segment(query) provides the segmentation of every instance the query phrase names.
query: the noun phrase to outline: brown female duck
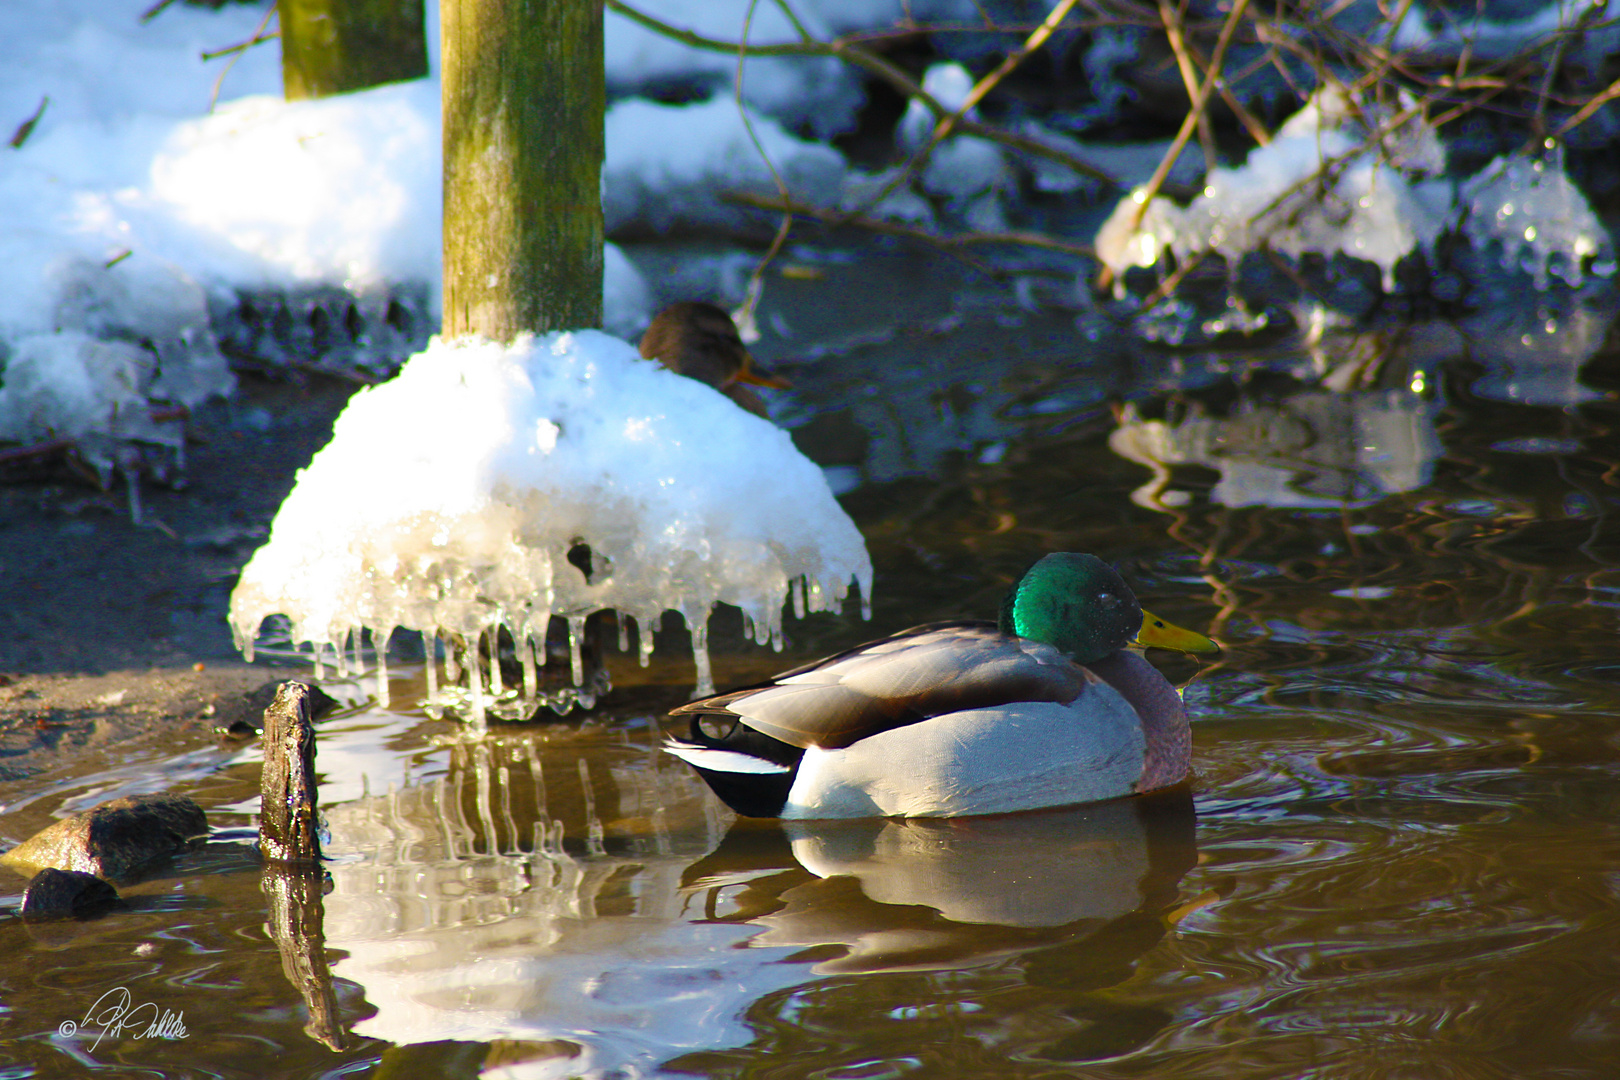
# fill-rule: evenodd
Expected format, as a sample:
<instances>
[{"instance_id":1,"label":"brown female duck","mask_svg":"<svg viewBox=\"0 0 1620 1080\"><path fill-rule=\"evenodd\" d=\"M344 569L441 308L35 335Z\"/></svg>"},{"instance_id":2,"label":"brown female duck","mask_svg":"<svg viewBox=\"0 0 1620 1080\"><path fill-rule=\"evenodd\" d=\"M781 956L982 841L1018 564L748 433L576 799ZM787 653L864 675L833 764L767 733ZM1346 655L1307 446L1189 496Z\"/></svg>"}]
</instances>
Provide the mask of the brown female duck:
<instances>
[{"instance_id":1,"label":"brown female duck","mask_svg":"<svg viewBox=\"0 0 1620 1080\"><path fill-rule=\"evenodd\" d=\"M788 389L787 381L757 366L728 314L717 306L702 302L679 302L668 306L658 313L640 341L639 350L643 357L657 360L669 369L718 389L747 411L768 418L764 402L747 384Z\"/></svg>"}]
</instances>

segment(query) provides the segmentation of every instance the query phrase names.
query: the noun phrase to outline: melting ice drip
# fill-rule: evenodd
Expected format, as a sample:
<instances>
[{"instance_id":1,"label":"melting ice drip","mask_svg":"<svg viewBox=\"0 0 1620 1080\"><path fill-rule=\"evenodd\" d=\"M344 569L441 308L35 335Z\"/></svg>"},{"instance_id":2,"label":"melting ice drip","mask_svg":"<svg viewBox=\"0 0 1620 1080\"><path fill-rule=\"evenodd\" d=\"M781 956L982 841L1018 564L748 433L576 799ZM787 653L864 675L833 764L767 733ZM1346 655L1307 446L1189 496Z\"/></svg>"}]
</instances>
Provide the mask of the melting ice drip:
<instances>
[{"instance_id":1,"label":"melting ice drip","mask_svg":"<svg viewBox=\"0 0 1620 1080\"><path fill-rule=\"evenodd\" d=\"M643 360L624 342L592 330L521 339L512 345L436 340L387 384L357 393L279 511L269 541L249 562L231 599L230 620L238 645L250 659L262 620L277 612L289 618L291 642L313 646L318 667L330 647L342 671L365 630L377 648L380 690L386 694L386 643L396 627L422 632L431 657L441 632L469 643L447 677L465 676L470 712L482 717L488 696L507 696L497 664L480 656L481 637L494 658L500 629L509 634L523 669L523 700L564 709L589 696L579 645L587 614L605 608L620 613L620 646L628 646L626 615L636 623L641 663L649 661L652 627L665 609L681 612L692 637L699 693L713 693L706 640L709 611L720 601L740 607L753 639L780 647L782 610L790 592L799 613L838 607L854 579L867 606L872 570L861 536L829 491L820 469L796 451L785 432L740 409L710 388ZM567 619L575 689L559 698L539 697L535 661L553 616ZM581 544L590 546L589 579L567 556ZM429 664L430 698L441 693Z\"/></svg>"}]
</instances>

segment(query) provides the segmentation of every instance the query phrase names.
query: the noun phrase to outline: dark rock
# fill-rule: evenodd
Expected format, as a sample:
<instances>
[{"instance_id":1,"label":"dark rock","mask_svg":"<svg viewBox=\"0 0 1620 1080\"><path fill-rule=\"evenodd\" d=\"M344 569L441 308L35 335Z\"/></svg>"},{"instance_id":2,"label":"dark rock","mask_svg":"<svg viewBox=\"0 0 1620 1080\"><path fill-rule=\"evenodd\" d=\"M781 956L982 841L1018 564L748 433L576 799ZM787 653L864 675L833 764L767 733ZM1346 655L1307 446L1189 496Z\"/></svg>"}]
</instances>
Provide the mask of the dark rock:
<instances>
[{"instance_id":1,"label":"dark rock","mask_svg":"<svg viewBox=\"0 0 1620 1080\"><path fill-rule=\"evenodd\" d=\"M264 712L274 703L281 681L271 681L250 692L220 700L215 707L214 726L216 732L229 738L243 740L256 737L262 732ZM311 718L319 718L336 706L337 702L317 685L306 681Z\"/></svg>"},{"instance_id":2,"label":"dark rock","mask_svg":"<svg viewBox=\"0 0 1620 1080\"><path fill-rule=\"evenodd\" d=\"M32 879L23 897L20 913L24 919L84 918L109 908L118 902L119 896L112 886L94 875L80 871L45 868Z\"/></svg>"},{"instance_id":3,"label":"dark rock","mask_svg":"<svg viewBox=\"0 0 1620 1080\"><path fill-rule=\"evenodd\" d=\"M142 865L184 849L192 839L207 835L208 827L204 812L190 798L163 793L121 797L57 822L1 856L0 861L29 874L49 868L87 873L112 881L123 880Z\"/></svg>"}]
</instances>

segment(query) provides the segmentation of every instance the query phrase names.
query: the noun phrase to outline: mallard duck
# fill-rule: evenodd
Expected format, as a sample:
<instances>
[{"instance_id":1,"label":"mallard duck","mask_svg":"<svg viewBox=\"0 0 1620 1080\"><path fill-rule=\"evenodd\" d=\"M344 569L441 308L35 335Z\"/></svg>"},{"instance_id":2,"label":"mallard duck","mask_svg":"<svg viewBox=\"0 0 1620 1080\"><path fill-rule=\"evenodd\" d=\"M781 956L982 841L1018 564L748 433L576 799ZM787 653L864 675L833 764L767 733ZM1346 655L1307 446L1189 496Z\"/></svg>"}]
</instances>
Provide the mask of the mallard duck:
<instances>
[{"instance_id":1,"label":"mallard duck","mask_svg":"<svg viewBox=\"0 0 1620 1080\"><path fill-rule=\"evenodd\" d=\"M1197 653L1219 650L1212 640L1145 613L1120 575L1093 554L1053 553L1036 562L1017 582L1002 605L999 622L963 621L923 625L778 675L764 683L682 705L669 714L682 724L664 747L694 766L719 797L742 815L785 818L940 817L1008 812L1098 801L1155 790L1182 782L1190 770L1190 726L1178 693L1133 647L1157 646Z\"/></svg>"},{"instance_id":2,"label":"mallard duck","mask_svg":"<svg viewBox=\"0 0 1620 1080\"><path fill-rule=\"evenodd\" d=\"M658 313L640 341L639 350L643 357L657 360L671 370L715 387L743 408L759 416L769 418L764 403L746 384L789 389L790 383L757 365L741 339L733 321L725 311L714 305L701 302L679 302L668 306Z\"/></svg>"}]
</instances>

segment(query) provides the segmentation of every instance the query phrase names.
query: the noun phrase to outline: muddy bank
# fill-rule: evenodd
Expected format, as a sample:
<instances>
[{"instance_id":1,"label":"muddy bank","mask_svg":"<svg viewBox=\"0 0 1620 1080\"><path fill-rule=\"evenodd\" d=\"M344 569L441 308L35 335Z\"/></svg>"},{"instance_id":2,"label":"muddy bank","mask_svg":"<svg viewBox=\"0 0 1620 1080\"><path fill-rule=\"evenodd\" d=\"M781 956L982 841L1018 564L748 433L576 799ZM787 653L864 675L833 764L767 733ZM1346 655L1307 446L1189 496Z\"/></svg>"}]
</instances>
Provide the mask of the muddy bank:
<instances>
[{"instance_id":1,"label":"muddy bank","mask_svg":"<svg viewBox=\"0 0 1620 1080\"><path fill-rule=\"evenodd\" d=\"M205 405L191 420L183 483L173 487L141 485L142 524L134 523L122 484L104 493L60 457L11 464L0 471L0 783L52 771L67 758L168 731L204 739L243 708L243 693L296 670L241 662L225 622L228 598L241 567L267 535L271 519L301 469L330 437L332 424L355 386L318 377L295 385L244 376L236 399Z\"/></svg>"}]
</instances>

